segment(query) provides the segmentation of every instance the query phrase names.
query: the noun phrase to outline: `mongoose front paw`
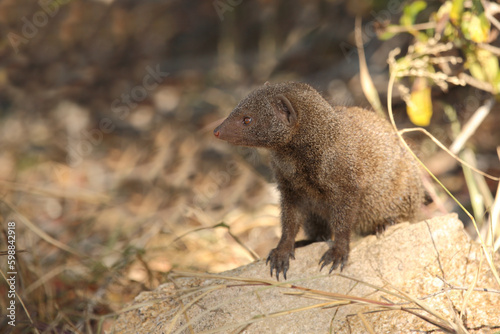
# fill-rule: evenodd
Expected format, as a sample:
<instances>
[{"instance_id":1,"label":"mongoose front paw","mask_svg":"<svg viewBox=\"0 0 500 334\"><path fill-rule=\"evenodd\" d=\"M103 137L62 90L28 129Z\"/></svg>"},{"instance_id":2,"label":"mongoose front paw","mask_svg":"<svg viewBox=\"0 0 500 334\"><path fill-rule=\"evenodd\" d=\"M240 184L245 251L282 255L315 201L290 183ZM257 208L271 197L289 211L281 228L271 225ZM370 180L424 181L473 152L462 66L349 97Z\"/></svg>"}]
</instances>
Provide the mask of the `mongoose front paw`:
<instances>
[{"instance_id":1,"label":"mongoose front paw","mask_svg":"<svg viewBox=\"0 0 500 334\"><path fill-rule=\"evenodd\" d=\"M319 262L321 266L320 271L327 265L332 264L329 273L330 273L334 270L340 265L340 270L342 271L348 259L349 249L344 249L340 247L333 245L328 251L324 253Z\"/></svg>"},{"instance_id":2,"label":"mongoose front paw","mask_svg":"<svg viewBox=\"0 0 500 334\"><path fill-rule=\"evenodd\" d=\"M270 262L270 270L271 278L273 275L273 270L276 270L276 277L279 282L279 276L280 272L283 272L283 276L286 281L286 274L289 268L289 258L295 259L294 255L294 251L284 250L279 248L275 248L270 252L266 261L266 265Z\"/></svg>"}]
</instances>

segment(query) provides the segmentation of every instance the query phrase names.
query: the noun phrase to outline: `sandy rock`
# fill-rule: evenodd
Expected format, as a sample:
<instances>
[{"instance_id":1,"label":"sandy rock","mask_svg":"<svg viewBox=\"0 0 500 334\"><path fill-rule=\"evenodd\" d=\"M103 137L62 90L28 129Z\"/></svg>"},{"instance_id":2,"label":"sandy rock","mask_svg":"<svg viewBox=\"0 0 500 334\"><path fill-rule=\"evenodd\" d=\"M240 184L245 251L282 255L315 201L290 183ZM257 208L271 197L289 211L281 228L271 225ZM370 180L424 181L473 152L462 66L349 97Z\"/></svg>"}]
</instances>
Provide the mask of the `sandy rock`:
<instances>
[{"instance_id":1,"label":"sandy rock","mask_svg":"<svg viewBox=\"0 0 500 334\"><path fill-rule=\"evenodd\" d=\"M413 224L404 223L391 227L379 238L372 236L361 239L352 245L349 262L340 276L337 270L329 276L325 270L319 273L318 260L328 247L325 243L318 243L297 249L289 271L287 284L280 287L267 285L277 283L269 277L269 269L263 260L220 274L230 280L202 274L186 278L174 273L170 276L171 282L162 285L154 291L141 293L130 307L130 311L121 314L116 323L115 333L325 333L365 333L369 327L376 333L405 333L413 331L436 331L437 326L405 311L390 309L371 303L349 303L333 294L348 295L398 307L402 307L444 324L448 328L460 333L464 328L471 333L492 333L500 330L500 288L494 279L480 246L469 239L456 215L452 214ZM403 299L405 294L418 299L420 306ZM477 277L476 289L468 295L467 290ZM497 271L500 266L500 256L494 258ZM427 308L438 317L421 309ZM373 285L388 291L379 291ZM315 289L308 292L302 288ZM372 284L367 285L355 280Z\"/></svg>"}]
</instances>

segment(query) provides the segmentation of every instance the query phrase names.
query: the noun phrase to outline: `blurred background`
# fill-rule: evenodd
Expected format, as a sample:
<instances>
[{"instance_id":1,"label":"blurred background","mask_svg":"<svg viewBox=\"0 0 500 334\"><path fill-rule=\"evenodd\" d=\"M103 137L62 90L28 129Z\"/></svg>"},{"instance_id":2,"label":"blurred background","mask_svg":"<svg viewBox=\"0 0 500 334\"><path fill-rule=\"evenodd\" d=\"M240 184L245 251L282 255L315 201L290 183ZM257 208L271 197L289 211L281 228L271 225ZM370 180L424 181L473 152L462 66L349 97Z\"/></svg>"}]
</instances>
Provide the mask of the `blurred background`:
<instances>
[{"instance_id":1,"label":"blurred background","mask_svg":"<svg viewBox=\"0 0 500 334\"><path fill-rule=\"evenodd\" d=\"M448 148L477 109L498 94L498 28L490 24L483 38L454 33L452 1L430 1L416 11L411 1L393 0L265 0L253 1L231 0L110 0L106 1L62 0L44 1L0 0L0 218L3 233L0 243L0 269L7 273L7 222L16 223L16 291L25 308L17 301L15 331L58 333L98 333L112 330L116 314L141 291L152 289L168 280L167 274L171 269L218 272L235 268L267 255L280 238L278 194L273 184L266 151L237 147L216 140L211 132L250 91L266 82L293 80L309 83L334 104L372 107L362 88L354 30L356 16L362 18L362 44L372 82L385 109L390 71L388 63L390 51L400 47L399 60L407 55L447 57L448 69L441 63L426 67L427 72L474 79L461 84L429 75L426 83L411 77L401 78L393 92L392 107L399 129L421 124ZM406 135L427 166L480 222L487 220L498 183L487 178L475 184L463 168L420 132ZM491 103L489 112L465 146L471 162L484 172L500 176L500 166L496 150L500 142L500 117L498 104ZM459 212L474 238L474 231L463 211L426 177L436 202L425 213L430 216L452 211ZM491 22L498 16L494 9L481 11L480 2L472 1L460 13L471 12L460 24L485 17ZM444 38L437 45L453 45L426 53L414 48L439 32ZM408 117L408 101L426 105L427 121L420 122ZM0 305L3 313L9 304L8 286L2 278ZM487 56L473 48L480 43L492 47ZM15 329L2 317L0 328L7 333ZM483 39L461 44L452 38ZM471 182L477 197L471 202ZM457 57L467 61L456 64Z\"/></svg>"}]
</instances>

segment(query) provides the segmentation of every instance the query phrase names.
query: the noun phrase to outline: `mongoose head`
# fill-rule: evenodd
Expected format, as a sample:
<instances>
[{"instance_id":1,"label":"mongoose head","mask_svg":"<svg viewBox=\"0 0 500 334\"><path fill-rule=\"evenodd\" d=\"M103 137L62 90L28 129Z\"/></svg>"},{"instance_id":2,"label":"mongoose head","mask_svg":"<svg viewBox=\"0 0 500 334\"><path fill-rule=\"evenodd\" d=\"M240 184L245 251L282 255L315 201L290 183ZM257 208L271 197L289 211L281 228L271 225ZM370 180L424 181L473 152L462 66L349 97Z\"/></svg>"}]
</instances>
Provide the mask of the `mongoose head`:
<instances>
[{"instance_id":1,"label":"mongoose head","mask_svg":"<svg viewBox=\"0 0 500 334\"><path fill-rule=\"evenodd\" d=\"M272 84L268 83L250 93L246 98L241 101L231 113L214 131L215 136L232 144L238 145L271 148L279 147L288 144L293 136L298 130L298 126L300 122L301 110L300 106L294 102L302 93L313 89L309 86L301 83L287 82L288 83Z\"/></svg>"}]
</instances>

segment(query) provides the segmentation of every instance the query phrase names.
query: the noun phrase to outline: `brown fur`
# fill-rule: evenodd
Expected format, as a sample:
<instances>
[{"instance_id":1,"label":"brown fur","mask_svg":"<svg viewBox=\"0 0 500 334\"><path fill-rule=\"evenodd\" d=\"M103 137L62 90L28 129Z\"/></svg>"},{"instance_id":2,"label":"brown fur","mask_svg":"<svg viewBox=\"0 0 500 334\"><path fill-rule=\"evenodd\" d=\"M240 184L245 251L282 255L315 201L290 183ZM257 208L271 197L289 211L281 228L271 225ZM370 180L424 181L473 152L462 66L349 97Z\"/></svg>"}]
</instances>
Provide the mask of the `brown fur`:
<instances>
[{"instance_id":1,"label":"brown fur","mask_svg":"<svg viewBox=\"0 0 500 334\"><path fill-rule=\"evenodd\" d=\"M330 272L340 265L342 270L348 258L351 230L363 234L383 232L386 225L414 219L425 197L418 169L414 160L402 145L390 124L372 112L357 107L333 107L321 97L319 93L307 84L289 82L277 84L268 84L254 91L237 106L224 122L214 130L214 136L237 145L264 147L271 151L272 165L281 195L282 217L282 237L276 248L271 251L267 260L271 266L271 276L276 269L276 278L282 271L285 278L289 267L289 257L294 258L295 238L301 225L310 241L330 240L333 234L335 242L320 260L322 267L331 264Z\"/></svg>"}]
</instances>

